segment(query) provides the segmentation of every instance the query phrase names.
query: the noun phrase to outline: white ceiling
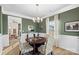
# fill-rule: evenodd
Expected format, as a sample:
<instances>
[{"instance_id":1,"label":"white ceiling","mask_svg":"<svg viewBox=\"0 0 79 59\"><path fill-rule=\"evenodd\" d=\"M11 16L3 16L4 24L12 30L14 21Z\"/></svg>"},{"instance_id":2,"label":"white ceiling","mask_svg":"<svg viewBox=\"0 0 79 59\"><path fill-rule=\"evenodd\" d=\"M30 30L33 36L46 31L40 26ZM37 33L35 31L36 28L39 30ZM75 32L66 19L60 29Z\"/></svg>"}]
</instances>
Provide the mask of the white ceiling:
<instances>
[{"instance_id":1,"label":"white ceiling","mask_svg":"<svg viewBox=\"0 0 79 59\"><path fill-rule=\"evenodd\" d=\"M36 16L43 17L44 17L53 13L65 7L69 6L69 4L39 4L38 8L35 4L5 4L1 6L5 7L4 8L4 10L15 13L16 15L16 13L19 14L26 16L33 17L38 17Z\"/></svg>"}]
</instances>

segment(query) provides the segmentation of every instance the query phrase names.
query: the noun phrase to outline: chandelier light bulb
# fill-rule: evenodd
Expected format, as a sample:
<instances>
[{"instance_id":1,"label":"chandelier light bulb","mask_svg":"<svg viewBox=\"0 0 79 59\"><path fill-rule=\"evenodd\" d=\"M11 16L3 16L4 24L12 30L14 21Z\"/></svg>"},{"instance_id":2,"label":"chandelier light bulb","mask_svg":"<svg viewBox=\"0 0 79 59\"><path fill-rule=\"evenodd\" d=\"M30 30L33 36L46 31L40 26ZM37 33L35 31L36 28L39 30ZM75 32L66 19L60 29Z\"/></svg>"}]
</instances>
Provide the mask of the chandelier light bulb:
<instances>
[{"instance_id":1,"label":"chandelier light bulb","mask_svg":"<svg viewBox=\"0 0 79 59\"><path fill-rule=\"evenodd\" d=\"M37 16L37 20L40 20L39 16L38 18Z\"/></svg>"},{"instance_id":2,"label":"chandelier light bulb","mask_svg":"<svg viewBox=\"0 0 79 59\"><path fill-rule=\"evenodd\" d=\"M34 17L33 20L33 22L38 22L38 23L43 21L43 19L39 17Z\"/></svg>"},{"instance_id":3,"label":"chandelier light bulb","mask_svg":"<svg viewBox=\"0 0 79 59\"><path fill-rule=\"evenodd\" d=\"M35 18L33 18L33 22L35 22Z\"/></svg>"},{"instance_id":4,"label":"chandelier light bulb","mask_svg":"<svg viewBox=\"0 0 79 59\"><path fill-rule=\"evenodd\" d=\"M41 19L41 23L43 21L42 17Z\"/></svg>"}]
</instances>

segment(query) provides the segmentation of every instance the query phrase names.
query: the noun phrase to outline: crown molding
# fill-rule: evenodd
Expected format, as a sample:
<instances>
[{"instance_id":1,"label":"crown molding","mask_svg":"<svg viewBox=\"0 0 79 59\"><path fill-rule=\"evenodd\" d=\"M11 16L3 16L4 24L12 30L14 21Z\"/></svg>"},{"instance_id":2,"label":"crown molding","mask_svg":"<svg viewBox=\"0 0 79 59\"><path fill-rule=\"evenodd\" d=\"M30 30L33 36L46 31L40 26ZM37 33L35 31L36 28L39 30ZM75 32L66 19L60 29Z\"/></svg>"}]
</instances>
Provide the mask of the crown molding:
<instances>
[{"instance_id":1,"label":"crown molding","mask_svg":"<svg viewBox=\"0 0 79 59\"><path fill-rule=\"evenodd\" d=\"M75 8L79 7L79 4L73 4L71 5L70 5L59 10L53 13L51 13L51 14L44 17L42 18L45 18L56 15L57 14L62 13Z\"/></svg>"},{"instance_id":2,"label":"crown molding","mask_svg":"<svg viewBox=\"0 0 79 59\"><path fill-rule=\"evenodd\" d=\"M2 8L2 13L5 14L13 16L20 18L23 18L32 19L32 17L26 16L21 14L15 13L8 11L4 10L3 6Z\"/></svg>"},{"instance_id":3,"label":"crown molding","mask_svg":"<svg viewBox=\"0 0 79 59\"><path fill-rule=\"evenodd\" d=\"M57 14L62 13L75 8L79 7L79 4L74 4L70 5L59 10L53 13L54 12L50 12L52 13L46 16L41 18L45 18L56 15ZM24 18L31 19L33 18L25 15L24 15L16 13L15 13L8 11L4 10L4 7L2 7L2 13L4 14L16 16L20 18Z\"/></svg>"}]
</instances>

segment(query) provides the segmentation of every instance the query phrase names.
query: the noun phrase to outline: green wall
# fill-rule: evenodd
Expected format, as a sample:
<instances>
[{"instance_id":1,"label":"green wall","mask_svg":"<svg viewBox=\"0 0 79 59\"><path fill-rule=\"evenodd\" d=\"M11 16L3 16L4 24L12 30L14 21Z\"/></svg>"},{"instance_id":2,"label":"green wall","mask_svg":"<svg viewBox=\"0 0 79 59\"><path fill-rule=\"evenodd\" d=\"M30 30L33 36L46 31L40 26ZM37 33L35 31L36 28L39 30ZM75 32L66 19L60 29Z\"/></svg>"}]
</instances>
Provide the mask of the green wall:
<instances>
[{"instance_id":1,"label":"green wall","mask_svg":"<svg viewBox=\"0 0 79 59\"><path fill-rule=\"evenodd\" d=\"M41 31L42 33L46 33L46 19L43 19L43 22L41 24L42 30Z\"/></svg>"},{"instance_id":2,"label":"green wall","mask_svg":"<svg viewBox=\"0 0 79 59\"><path fill-rule=\"evenodd\" d=\"M0 34L1 32L1 6L0 8Z\"/></svg>"},{"instance_id":3,"label":"green wall","mask_svg":"<svg viewBox=\"0 0 79 59\"><path fill-rule=\"evenodd\" d=\"M43 22L38 23L40 24L35 23L31 20L23 18L22 19L22 33L27 33L28 31L28 25L33 25L34 27L34 32L39 32L46 33L46 20L44 18ZM3 28L2 33L3 35L8 34L8 15L4 14L2 14L2 30ZM40 29L41 28L43 29Z\"/></svg>"},{"instance_id":4,"label":"green wall","mask_svg":"<svg viewBox=\"0 0 79 59\"><path fill-rule=\"evenodd\" d=\"M8 20L7 15L3 14L2 15L1 6L0 9L0 33L3 34L8 34Z\"/></svg>"},{"instance_id":5,"label":"green wall","mask_svg":"<svg viewBox=\"0 0 79 59\"><path fill-rule=\"evenodd\" d=\"M3 31L2 34L8 34L8 16L4 14L2 14L2 27Z\"/></svg>"},{"instance_id":6,"label":"green wall","mask_svg":"<svg viewBox=\"0 0 79 59\"><path fill-rule=\"evenodd\" d=\"M59 29L60 34L64 35L68 35L79 36L79 32L68 32L64 30L64 23L66 22L79 20L79 8L75 8L75 9L70 10L66 12L59 14L60 26L59 25L60 31Z\"/></svg>"},{"instance_id":7,"label":"green wall","mask_svg":"<svg viewBox=\"0 0 79 59\"><path fill-rule=\"evenodd\" d=\"M22 18L22 33L27 33L28 31L28 25L33 25L34 27L34 32L39 32L46 33L46 20L44 19L42 23L41 21L38 25L38 23L34 23L33 21L28 19ZM42 29L41 30L41 28L42 28Z\"/></svg>"},{"instance_id":8,"label":"green wall","mask_svg":"<svg viewBox=\"0 0 79 59\"><path fill-rule=\"evenodd\" d=\"M35 23L35 31L37 32L46 33L46 19L43 19L43 21L39 23Z\"/></svg>"},{"instance_id":9,"label":"green wall","mask_svg":"<svg viewBox=\"0 0 79 59\"><path fill-rule=\"evenodd\" d=\"M22 33L27 33L28 31L28 25L34 25L34 23L32 22L33 21L28 19L22 18Z\"/></svg>"},{"instance_id":10,"label":"green wall","mask_svg":"<svg viewBox=\"0 0 79 59\"><path fill-rule=\"evenodd\" d=\"M54 20L54 16L50 16L49 19L49 21L53 21Z\"/></svg>"}]
</instances>

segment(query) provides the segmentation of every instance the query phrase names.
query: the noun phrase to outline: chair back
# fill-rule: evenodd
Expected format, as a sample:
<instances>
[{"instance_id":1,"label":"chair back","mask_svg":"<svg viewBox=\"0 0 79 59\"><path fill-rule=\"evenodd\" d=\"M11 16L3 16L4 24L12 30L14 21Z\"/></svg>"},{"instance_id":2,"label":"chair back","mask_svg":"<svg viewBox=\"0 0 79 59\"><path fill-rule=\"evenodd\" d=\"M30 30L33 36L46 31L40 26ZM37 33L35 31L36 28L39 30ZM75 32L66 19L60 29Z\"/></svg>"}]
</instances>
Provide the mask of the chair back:
<instances>
[{"instance_id":1,"label":"chair back","mask_svg":"<svg viewBox=\"0 0 79 59\"><path fill-rule=\"evenodd\" d=\"M39 33L39 36L42 37L46 37L46 33Z\"/></svg>"},{"instance_id":2,"label":"chair back","mask_svg":"<svg viewBox=\"0 0 79 59\"><path fill-rule=\"evenodd\" d=\"M53 50L53 45L54 39L52 33L49 33L47 39L46 47L45 52L46 55L51 53Z\"/></svg>"},{"instance_id":3,"label":"chair back","mask_svg":"<svg viewBox=\"0 0 79 59\"><path fill-rule=\"evenodd\" d=\"M21 50L21 54L26 52L25 49L26 51L26 47L30 44L27 42L23 43L21 43L20 46Z\"/></svg>"},{"instance_id":4,"label":"chair back","mask_svg":"<svg viewBox=\"0 0 79 59\"><path fill-rule=\"evenodd\" d=\"M28 37L33 37L33 33L28 33Z\"/></svg>"}]
</instances>

